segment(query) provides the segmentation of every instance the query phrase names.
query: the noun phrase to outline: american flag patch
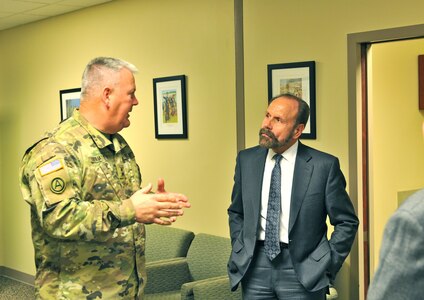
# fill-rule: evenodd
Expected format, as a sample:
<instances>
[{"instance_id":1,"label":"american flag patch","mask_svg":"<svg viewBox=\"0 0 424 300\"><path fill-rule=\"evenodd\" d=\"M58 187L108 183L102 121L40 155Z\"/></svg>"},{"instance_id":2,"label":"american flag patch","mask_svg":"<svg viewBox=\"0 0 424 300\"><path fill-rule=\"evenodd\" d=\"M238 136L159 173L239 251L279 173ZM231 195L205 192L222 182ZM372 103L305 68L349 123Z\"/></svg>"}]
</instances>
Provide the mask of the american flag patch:
<instances>
[{"instance_id":1,"label":"american flag patch","mask_svg":"<svg viewBox=\"0 0 424 300\"><path fill-rule=\"evenodd\" d=\"M63 168L63 166L60 160L58 159L57 159L53 161L47 164L46 164L39 168L41 176L44 176L48 174Z\"/></svg>"}]
</instances>

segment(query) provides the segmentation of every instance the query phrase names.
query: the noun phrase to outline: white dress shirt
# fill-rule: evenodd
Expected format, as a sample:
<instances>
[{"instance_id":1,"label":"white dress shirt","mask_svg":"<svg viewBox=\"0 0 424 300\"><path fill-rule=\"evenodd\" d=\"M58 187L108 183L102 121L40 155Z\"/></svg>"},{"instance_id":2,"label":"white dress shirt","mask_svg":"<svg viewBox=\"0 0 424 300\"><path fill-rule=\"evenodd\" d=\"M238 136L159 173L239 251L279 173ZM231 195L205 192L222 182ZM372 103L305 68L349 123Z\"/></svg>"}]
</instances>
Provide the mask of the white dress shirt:
<instances>
[{"instance_id":1,"label":"white dress shirt","mask_svg":"<svg viewBox=\"0 0 424 300\"><path fill-rule=\"evenodd\" d=\"M298 146L298 142L293 145L282 154L283 158L280 162L281 170L281 201L280 224L280 242L288 243L288 233L289 219L291 196L293 177ZM271 174L275 164L275 160L272 159L276 153L271 149L269 149L265 164L263 178L261 200L260 224L258 240L265 240L265 234L267 211L271 178Z\"/></svg>"}]
</instances>

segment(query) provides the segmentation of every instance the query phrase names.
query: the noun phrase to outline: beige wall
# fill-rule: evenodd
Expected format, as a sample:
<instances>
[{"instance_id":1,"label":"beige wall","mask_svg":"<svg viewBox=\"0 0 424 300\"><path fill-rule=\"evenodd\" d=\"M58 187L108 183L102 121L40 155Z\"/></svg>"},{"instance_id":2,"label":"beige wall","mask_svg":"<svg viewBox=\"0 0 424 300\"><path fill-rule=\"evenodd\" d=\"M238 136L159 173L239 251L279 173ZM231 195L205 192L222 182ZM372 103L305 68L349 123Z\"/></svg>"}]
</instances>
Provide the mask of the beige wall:
<instances>
[{"instance_id":1,"label":"beige wall","mask_svg":"<svg viewBox=\"0 0 424 300\"><path fill-rule=\"evenodd\" d=\"M3 254L3 247L4 243L3 238L3 218L2 214L3 210L3 192L4 188L3 179L3 171L5 167L3 163L4 158L3 157L3 148L5 147L6 141L4 137L5 117L5 110L4 108L6 100L3 98L1 94L5 87L4 82L5 78L4 73L6 72L0 71L0 267L4 265ZM4 70L4 67L2 63L4 61L0 58L0 66L0 70ZM0 57L1 57L2 52L2 48L0 43Z\"/></svg>"},{"instance_id":2,"label":"beige wall","mask_svg":"<svg viewBox=\"0 0 424 300\"><path fill-rule=\"evenodd\" d=\"M424 44L424 39L413 40L376 44L372 45L369 54L369 86L373 88L369 89L369 141L370 147L369 151L370 199L371 268L372 274L379 263L379 253L384 227L388 219L398 207L398 192L419 189L424 187L424 169L420 166L424 166L424 145L422 131L423 114L418 108L418 55L423 54Z\"/></svg>"},{"instance_id":3,"label":"beige wall","mask_svg":"<svg viewBox=\"0 0 424 300\"><path fill-rule=\"evenodd\" d=\"M3 220L2 213L3 209L2 192L3 188L2 171L4 168L2 161L2 146L0 146L0 266L4 266L3 255L3 244L4 246L3 236L2 231L3 233ZM2 130L3 128L2 115L0 111L0 145L3 145L5 142L3 138L3 134Z\"/></svg>"},{"instance_id":4,"label":"beige wall","mask_svg":"<svg viewBox=\"0 0 424 300\"><path fill-rule=\"evenodd\" d=\"M84 66L93 57L102 55L119 57L134 63L141 71L136 75L137 93L140 103L131 114L132 126L122 132L134 150L143 174L144 183L152 182L156 185L157 177L164 177L168 191L182 191L191 199L192 207L174 226L225 236L229 235L226 211L229 204L236 151L235 112L234 96L235 92L233 6L230 1L223 0L205 1L189 0L183 1L122 0L13 29L0 32L0 62L7 77L0 96L9 105L1 106L1 115L7 119L0 122L8 145L1 145L3 167L0 175L5 185L0 197L2 205L1 218L6 225L1 234L4 241L1 245L4 266L34 275L33 253L30 233L29 208L20 195L17 176L20 159L24 151L46 130L56 125L60 121L59 90L78 87ZM153 106L153 78L176 75L187 75L188 140L155 140Z\"/></svg>"},{"instance_id":5,"label":"beige wall","mask_svg":"<svg viewBox=\"0 0 424 300\"><path fill-rule=\"evenodd\" d=\"M1 138L7 140L7 147L2 141L0 149L2 167L0 175L3 185L0 195L3 242L0 247L0 264L30 274L34 272L32 247L30 239L28 206L21 199L16 176L20 158L24 150L47 129L59 122L58 90L80 86L79 80L83 67L90 58L100 55L118 56L135 64L142 70L136 78L141 103L132 114L132 127L123 131L140 163L145 182L154 182L159 175L165 177L168 189L182 191L190 197L193 207L174 226L221 235L228 235L226 209L229 203L236 151L234 67L233 1L227 0L198 1L194 0L118 0L107 4L9 30L0 31L0 62L2 73L6 74L0 94ZM419 0L407 0L388 4L384 0L358 1L318 1L244 0L244 27L246 119L246 146L257 145L257 134L267 103L266 64L316 60L317 67L317 139L303 142L338 156L344 173L348 175L347 70L347 34L422 23L423 2ZM189 140L158 141L154 139L152 78L180 74L187 74ZM356 299L349 296L358 287L350 285L350 264L349 259L342 269L336 283L341 299Z\"/></svg>"}]
</instances>

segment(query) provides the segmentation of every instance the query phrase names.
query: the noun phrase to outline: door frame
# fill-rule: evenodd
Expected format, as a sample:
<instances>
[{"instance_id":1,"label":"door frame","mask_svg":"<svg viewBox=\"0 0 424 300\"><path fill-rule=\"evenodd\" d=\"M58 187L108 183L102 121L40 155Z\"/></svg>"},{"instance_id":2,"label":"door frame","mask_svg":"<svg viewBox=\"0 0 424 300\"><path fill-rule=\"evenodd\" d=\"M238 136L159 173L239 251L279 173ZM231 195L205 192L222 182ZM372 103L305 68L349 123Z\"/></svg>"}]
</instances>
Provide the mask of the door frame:
<instances>
[{"instance_id":1,"label":"door frame","mask_svg":"<svg viewBox=\"0 0 424 300\"><path fill-rule=\"evenodd\" d=\"M368 193L369 189L368 168L369 161L368 154L368 138L367 125L368 121L367 110L366 50L369 44L386 41L396 41L408 39L420 38L424 37L424 24L417 25L349 34L347 35L348 57L348 126L349 172L349 193L357 210L360 217L361 223L357 238L351 252L351 276L353 287L357 285L359 289L355 288L351 288L350 299L366 299L366 296L370 279L369 243L371 242L369 238L369 222L368 224L369 210ZM358 279L358 283L353 281Z\"/></svg>"}]
</instances>

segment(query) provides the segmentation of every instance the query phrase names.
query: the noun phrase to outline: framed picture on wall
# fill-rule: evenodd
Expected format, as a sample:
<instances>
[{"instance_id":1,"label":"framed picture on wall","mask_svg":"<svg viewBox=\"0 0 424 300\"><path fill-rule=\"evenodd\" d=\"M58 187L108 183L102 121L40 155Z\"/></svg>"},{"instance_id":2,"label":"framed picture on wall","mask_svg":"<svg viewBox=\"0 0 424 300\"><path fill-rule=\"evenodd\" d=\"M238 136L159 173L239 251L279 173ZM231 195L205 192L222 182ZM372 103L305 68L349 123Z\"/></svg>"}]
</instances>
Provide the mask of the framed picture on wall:
<instances>
[{"instance_id":1,"label":"framed picture on wall","mask_svg":"<svg viewBox=\"0 0 424 300\"><path fill-rule=\"evenodd\" d=\"M285 93L293 94L307 102L310 108L310 115L309 120L301 136L302 139L316 139L316 108L315 104L316 100L315 85L315 61L307 61L301 62L273 64L268 65L268 100L272 99L272 97Z\"/></svg>"},{"instance_id":2,"label":"framed picture on wall","mask_svg":"<svg viewBox=\"0 0 424 300\"><path fill-rule=\"evenodd\" d=\"M154 102L155 126L155 137L158 139L180 139L187 138L187 121L186 98L186 92L185 75L178 75L169 77L153 78Z\"/></svg>"},{"instance_id":3,"label":"framed picture on wall","mask_svg":"<svg viewBox=\"0 0 424 300\"><path fill-rule=\"evenodd\" d=\"M72 88L74 89L70 89L60 90L60 103L61 117L61 121L65 120L70 117L75 109L79 107L80 103L81 88Z\"/></svg>"}]
</instances>

